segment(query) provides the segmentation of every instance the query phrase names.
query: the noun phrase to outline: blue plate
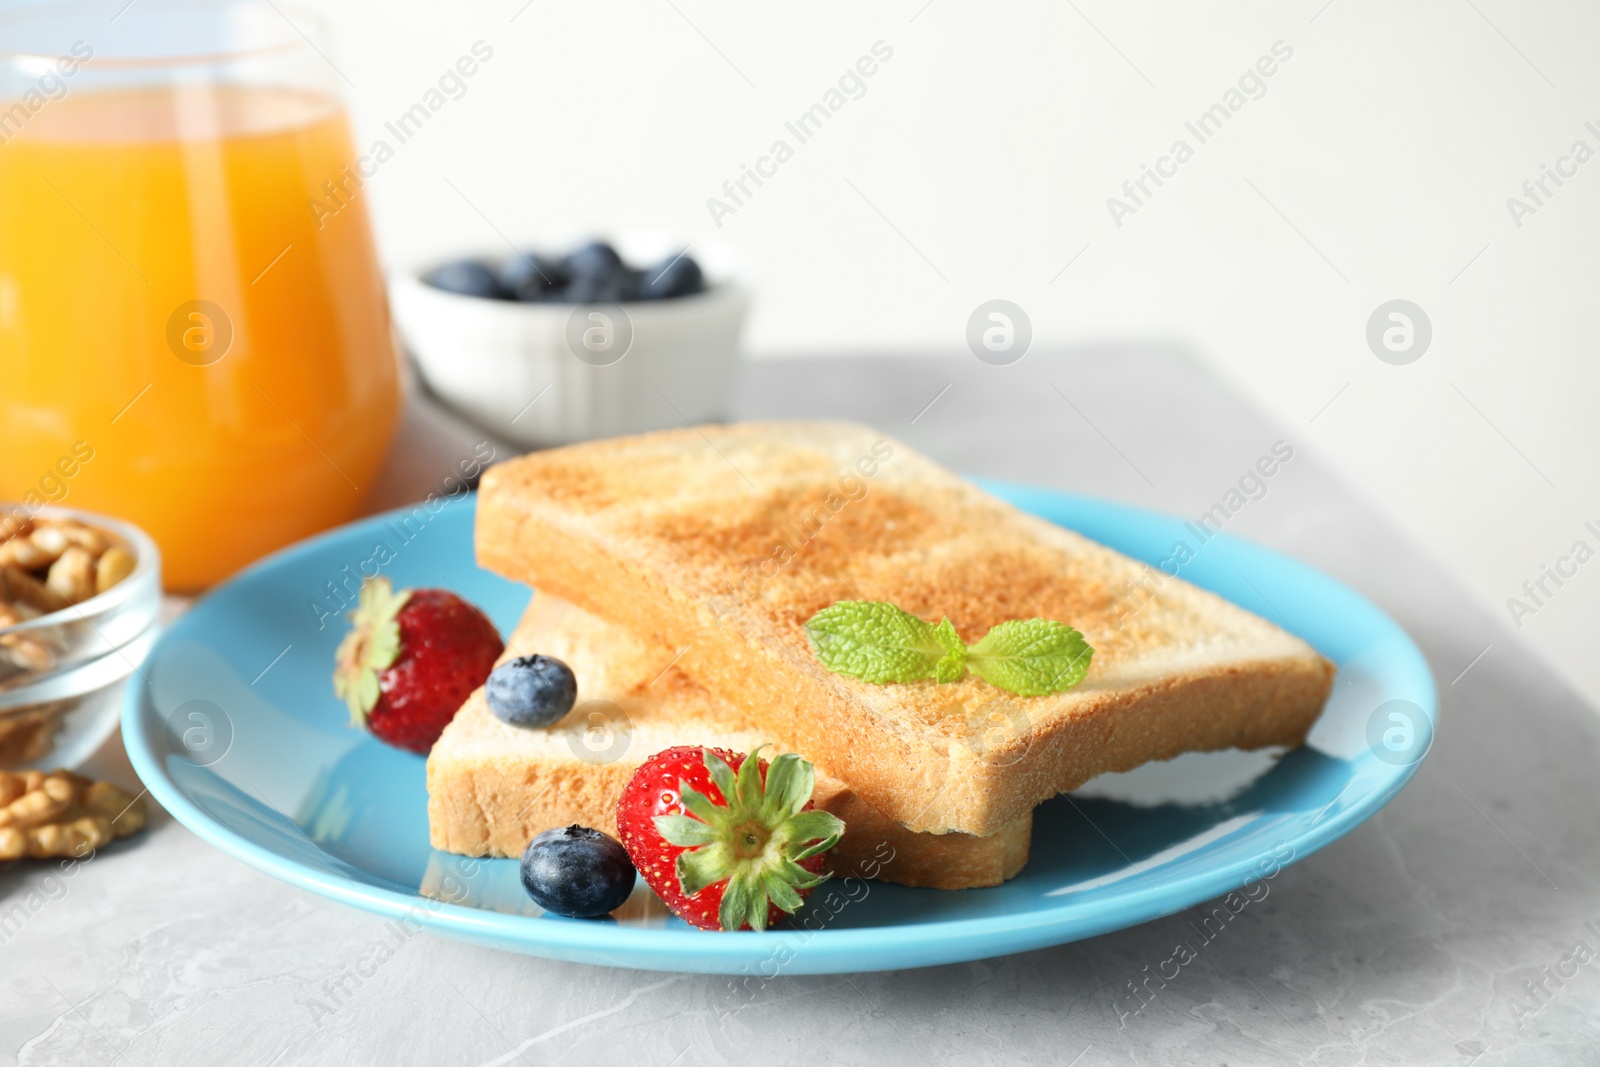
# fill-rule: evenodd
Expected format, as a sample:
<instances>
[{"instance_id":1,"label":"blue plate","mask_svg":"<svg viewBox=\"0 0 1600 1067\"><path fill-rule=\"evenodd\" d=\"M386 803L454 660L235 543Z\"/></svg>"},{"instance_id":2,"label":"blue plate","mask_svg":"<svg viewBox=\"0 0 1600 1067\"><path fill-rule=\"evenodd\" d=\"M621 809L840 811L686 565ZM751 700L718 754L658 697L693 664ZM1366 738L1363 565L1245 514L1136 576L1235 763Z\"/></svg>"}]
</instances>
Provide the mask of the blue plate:
<instances>
[{"instance_id":1,"label":"blue plate","mask_svg":"<svg viewBox=\"0 0 1600 1067\"><path fill-rule=\"evenodd\" d=\"M153 796L182 823L225 852L294 885L381 915L486 945L566 960L649 969L755 975L852 972L924 966L995 956L1072 941L1136 924L1239 890L1217 908L1221 923L1285 864L1305 857L1370 817L1402 787L1427 751L1437 717L1434 684L1419 649L1393 621L1354 592L1299 563L1239 539L1219 534L1203 544L1180 520L1036 487L985 486L1020 507L1160 567L1182 542L1193 552L1181 575L1301 635L1340 668L1333 696L1306 746L1277 759L1255 753L1196 754L1102 779L1038 809L1031 861L1018 877L998 888L945 892L847 880L827 884L809 902L806 928L718 935L695 931L669 915L642 886L612 921L585 922L544 915L521 892L514 860L473 860L429 848L423 758L388 747L351 727L329 684L334 651L362 575L382 573L402 586L446 586L481 606L504 632L515 626L529 592L475 566L471 541L474 501L469 497L361 521L283 551L251 567L201 600L163 635L142 672L148 684L128 688L122 721L127 751Z\"/></svg>"}]
</instances>

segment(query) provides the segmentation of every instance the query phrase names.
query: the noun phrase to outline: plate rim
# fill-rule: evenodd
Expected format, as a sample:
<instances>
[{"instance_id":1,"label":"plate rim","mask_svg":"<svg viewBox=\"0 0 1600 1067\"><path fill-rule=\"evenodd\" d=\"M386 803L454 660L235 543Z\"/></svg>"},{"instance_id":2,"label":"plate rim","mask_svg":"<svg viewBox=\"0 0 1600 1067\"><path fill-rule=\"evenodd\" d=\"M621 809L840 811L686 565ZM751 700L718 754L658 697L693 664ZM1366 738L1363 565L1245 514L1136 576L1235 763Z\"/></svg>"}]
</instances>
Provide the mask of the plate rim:
<instances>
[{"instance_id":1,"label":"plate rim","mask_svg":"<svg viewBox=\"0 0 1600 1067\"><path fill-rule=\"evenodd\" d=\"M246 836L205 811L161 765L147 726L159 718L149 702L149 684L127 686L120 715L124 747L143 785L173 818L213 847L280 881L387 918L413 920L434 933L549 958L650 970L772 977L804 974L857 973L958 963L1058 945L1143 923L1217 897L1248 883L1265 854L1245 857L1168 881L1131 890L1087 913L1067 895L1059 904L1004 914L837 930L786 929L711 935L692 929L643 928L492 911L362 882L337 870L344 862L325 852L330 869L319 869ZM1398 644L1388 670L1403 669L1418 686L1417 701L1438 737L1437 682L1415 641L1394 619L1360 593L1318 569L1257 542L1223 531L1212 538L1328 584L1384 622ZM1294 865L1345 835L1387 805L1426 761L1425 756L1398 767L1350 805L1279 843L1293 848L1293 857L1279 866ZM1182 522L1178 517L1104 498L1033 484L973 479L1011 504L1048 522L1030 503L1052 500L1072 506L1089 505L1149 522ZM185 615L198 611L223 590L322 545L414 511L413 504L358 519L277 550L240 571L196 600ZM475 510L476 492L445 501L441 511ZM785 950L790 959L771 975L751 973ZM161 655L169 633L166 627L149 656Z\"/></svg>"}]
</instances>

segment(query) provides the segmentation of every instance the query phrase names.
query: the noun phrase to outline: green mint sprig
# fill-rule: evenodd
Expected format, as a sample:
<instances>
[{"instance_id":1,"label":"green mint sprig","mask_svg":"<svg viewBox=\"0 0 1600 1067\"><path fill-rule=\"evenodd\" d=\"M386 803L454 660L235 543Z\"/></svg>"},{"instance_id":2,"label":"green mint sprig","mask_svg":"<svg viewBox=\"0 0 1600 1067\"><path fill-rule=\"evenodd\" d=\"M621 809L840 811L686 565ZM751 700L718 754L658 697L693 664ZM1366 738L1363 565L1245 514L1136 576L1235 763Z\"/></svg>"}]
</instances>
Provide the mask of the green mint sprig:
<instances>
[{"instance_id":1,"label":"green mint sprig","mask_svg":"<svg viewBox=\"0 0 1600 1067\"><path fill-rule=\"evenodd\" d=\"M887 602L841 600L814 615L804 627L814 653L827 669L874 684L906 683L930 679L942 684L960 680L969 670L993 686L1018 695L1035 696L1068 690L1078 684L1088 671L1093 651L1080 632L1062 623L1040 618L1002 622L972 646L963 645L947 617L936 626Z\"/></svg>"}]
</instances>

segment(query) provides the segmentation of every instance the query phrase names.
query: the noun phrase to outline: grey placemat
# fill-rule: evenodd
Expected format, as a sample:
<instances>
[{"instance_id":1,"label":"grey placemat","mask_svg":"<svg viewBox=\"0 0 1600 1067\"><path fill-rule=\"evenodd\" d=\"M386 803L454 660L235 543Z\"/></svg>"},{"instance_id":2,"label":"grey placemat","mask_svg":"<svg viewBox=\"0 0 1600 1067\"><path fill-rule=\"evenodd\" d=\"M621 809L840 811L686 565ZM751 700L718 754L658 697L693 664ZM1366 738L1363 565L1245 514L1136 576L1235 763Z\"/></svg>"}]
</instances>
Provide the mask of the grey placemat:
<instances>
[{"instance_id":1,"label":"grey placemat","mask_svg":"<svg viewBox=\"0 0 1600 1067\"><path fill-rule=\"evenodd\" d=\"M1352 584L1401 620L1427 653L1441 688L1444 724L1430 759L1391 807L1345 839L1295 865L1135 1015L1127 988L1172 955L1192 916L1183 913L1086 942L996 960L910 972L784 979L763 985L753 998L726 978L666 975L547 962L413 933L277 882L224 856L159 814L145 840L108 850L65 882L27 865L0 870L0 1055L25 1063L368 1062L695 1064L760 1055L765 1062L862 1064L1107 1063L1532 1064L1597 1061L1600 966L1577 958L1600 953L1599 730L1592 712L1418 548L1299 444L1296 427L1277 426L1173 350L1100 349L1029 357L1012 367L915 360L774 361L749 367L740 415L863 418L967 473L1055 485L1193 516L1212 506L1275 441L1296 449L1262 494L1232 515L1228 529L1292 553ZM414 476L464 444L459 427L399 463ZM97 771L133 780L118 743L97 756Z\"/></svg>"}]
</instances>

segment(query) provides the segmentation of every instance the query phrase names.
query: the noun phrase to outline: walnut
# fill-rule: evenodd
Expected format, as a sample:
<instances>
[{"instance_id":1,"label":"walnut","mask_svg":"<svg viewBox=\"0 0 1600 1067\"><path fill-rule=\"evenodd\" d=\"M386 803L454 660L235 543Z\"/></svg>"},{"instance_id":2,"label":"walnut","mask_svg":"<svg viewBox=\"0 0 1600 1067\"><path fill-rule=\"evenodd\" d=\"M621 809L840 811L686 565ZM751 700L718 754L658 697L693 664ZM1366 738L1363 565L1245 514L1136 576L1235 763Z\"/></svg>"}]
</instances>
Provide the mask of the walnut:
<instances>
[{"instance_id":1,"label":"walnut","mask_svg":"<svg viewBox=\"0 0 1600 1067\"><path fill-rule=\"evenodd\" d=\"M133 555L119 546L112 546L104 551L97 561L95 580L97 593L104 592L128 576L134 570L135 562Z\"/></svg>"},{"instance_id":2,"label":"walnut","mask_svg":"<svg viewBox=\"0 0 1600 1067\"><path fill-rule=\"evenodd\" d=\"M135 833L147 824L147 810L143 797L133 797L110 783L93 781L64 770L48 772L0 772L0 861L22 858L79 857L114 840Z\"/></svg>"},{"instance_id":3,"label":"walnut","mask_svg":"<svg viewBox=\"0 0 1600 1067\"><path fill-rule=\"evenodd\" d=\"M74 698L37 704L0 716L0 767L30 764L45 757L52 750L64 717L76 704Z\"/></svg>"},{"instance_id":4,"label":"walnut","mask_svg":"<svg viewBox=\"0 0 1600 1067\"><path fill-rule=\"evenodd\" d=\"M15 609L25 605L40 614L46 614L64 608L68 604L42 580L20 566L0 564L0 597Z\"/></svg>"},{"instance_id":5,"label":"walnut","mask_svg":"<svg viewBox=\"0 0 1600 1067\"><path fill-rule=\"evenodd\" d=\"M133 572L135 560L127 548L114 542L111 535L73 519L46 518L22 519L0 523L0 602L24 603L42 612L54 611L89 598L110 588Z\"/></svg>"},{"instance_id":6,"label":"walnut","mask_svg":"<svg viewBox=\"0 0 1600 1067\"><path fill-rule=\"evenodd\" d=\"M52 668L55 663L55 652L49 645L37 638L21 634L0 634L0 658L8 659L23 671L42 673ZM13 604L0 599L0 630L39 615L38 611L20 602ZM0 588L4 587L4 574L0 571ZM0 741L4 738L4 727L0 724ZM5 723L8 719L0 719L0 723Z\"/></svg>"},{"instance_id":7,"label":"walnut","mask_svg":"<svg viewBox=\"0 0 1600 1067\"><path fill-rule=\"evenodd\" d=\"M74 520L42 519L39 525L44 528L60 530L67 542L85 549L93 557L98 558L111 548L112 544L107 535L100 531Z\"/></svg>"},{"instance_id":8,"label":"walnut","mask_svg":"<svg viewBox=\"0 0 1600 1067\"><path fill-rule=\"evenodd\" d=\"M59 553L52 555L47 549L35 544L33 535L13 538L0 545L0 565L8 565L28 570L36 570L49 566Z\"/></svg>"},{"instance_id":9,"label":"walnut","mask_svg":"<svg viewBox=\"0 0 1600 1067\"><path fill-rule=\"evenodd\" d=\"M69 604L75 604L94 596L96 592L96 560L87 550L77 544L71 544L64 550L50 567L47 576L47 584L52 590Z\"/></svg>"},{"instance_id":10,"label":"walnut","mask_svg":"<svg viewBox=\"0 0 1600 1067\"><path fill-rule=\"evenodd\" d=\"M41 675L55 669L73 639L60 627L18 628L21 624L89 600L126 579L137 568L134 554L110 533L71 518L33 516L13 511L0 515L0 686L11 687L17 675ZM0 717L0 766L24 764L43 758L52 749L65 705L60 701L23 708ZM77 841L95 841L86 824L75 831ZM15 834L6 832L13 845L0 849L2 855L15 845Z\"/></svg>"},{"instance_id":11,"label":"walnut","mask_svg":"<svg viewBox=\"0 0 1600 1067\"><path fill-rule=\"evenodd\" d=\"M28 536L27 541L32 550L27 557L36 562L26 562L18 561L20 565L33 569L49 565L59 558L72 542L68 539L65 529L59 526L42 526L37 528ZM23 539L19 539L11 544L19 544Z\"/></svg>"}]
</instances>

